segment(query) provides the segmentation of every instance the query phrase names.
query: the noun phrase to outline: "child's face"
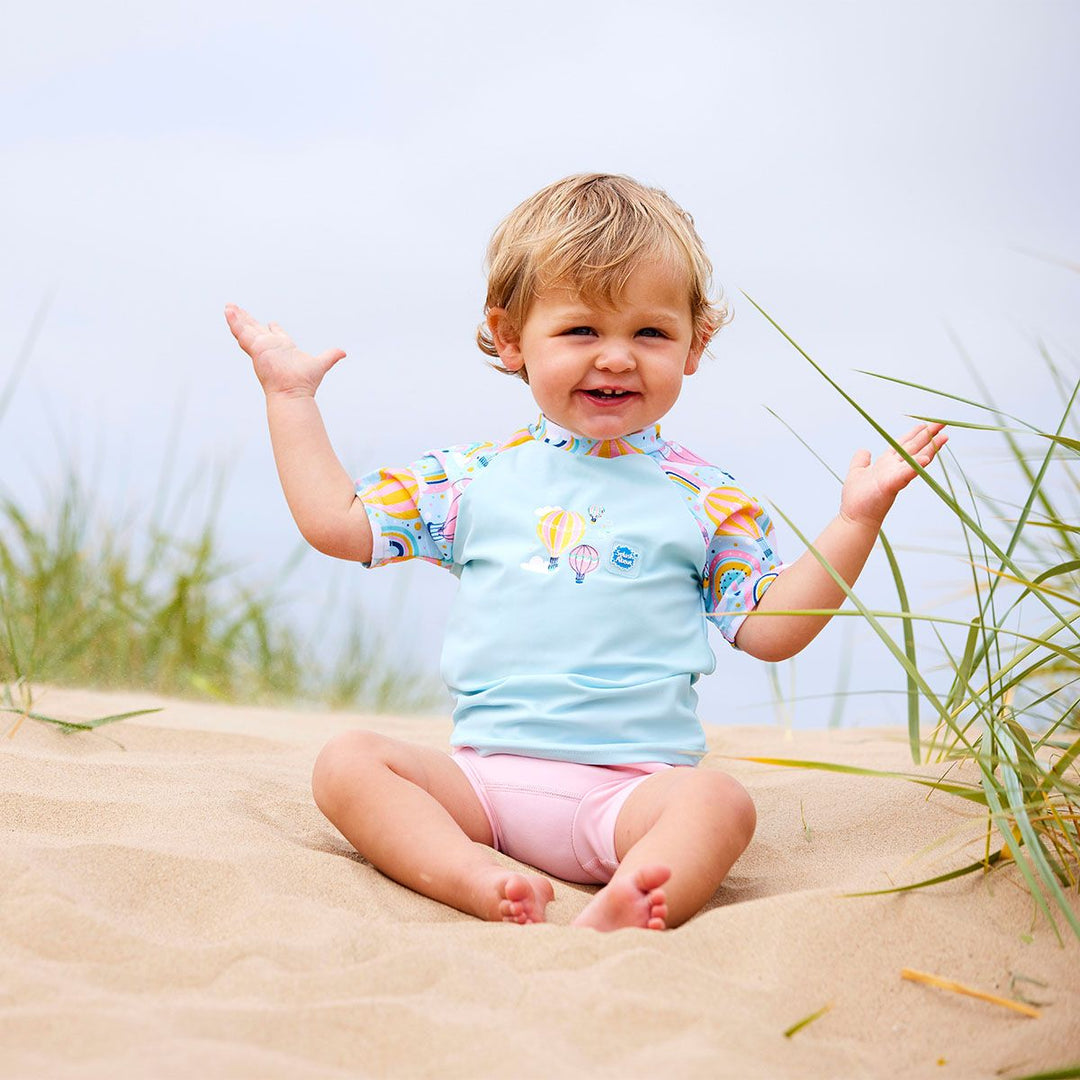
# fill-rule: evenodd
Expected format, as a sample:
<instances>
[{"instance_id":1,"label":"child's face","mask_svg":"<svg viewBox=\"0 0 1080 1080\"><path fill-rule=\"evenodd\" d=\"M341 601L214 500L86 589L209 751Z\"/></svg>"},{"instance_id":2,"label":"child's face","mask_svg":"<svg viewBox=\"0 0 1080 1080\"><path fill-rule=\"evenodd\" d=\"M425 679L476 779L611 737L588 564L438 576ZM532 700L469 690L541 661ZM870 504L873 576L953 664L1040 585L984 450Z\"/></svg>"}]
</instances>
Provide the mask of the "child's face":
<instances>
[{"instance_id":1,"label":"child's face","mask_svg":"<svg viewBox=\"0 0 1080 1080\"><path fill-rule=\"evenodd\" d=\"M535 401L550 420L579 435L595 439L616 438L652 425L668 412L679 396L683 377L696 371L703 347L696 340L685 280L663 263L645 263L633 272L613 310L585 301L568 289L553 289L533 300L519 336L507 338L504 313L498 308L489 312L489 323L504 367L515 372L524 366Z\"/></svg>"}]
</instances>

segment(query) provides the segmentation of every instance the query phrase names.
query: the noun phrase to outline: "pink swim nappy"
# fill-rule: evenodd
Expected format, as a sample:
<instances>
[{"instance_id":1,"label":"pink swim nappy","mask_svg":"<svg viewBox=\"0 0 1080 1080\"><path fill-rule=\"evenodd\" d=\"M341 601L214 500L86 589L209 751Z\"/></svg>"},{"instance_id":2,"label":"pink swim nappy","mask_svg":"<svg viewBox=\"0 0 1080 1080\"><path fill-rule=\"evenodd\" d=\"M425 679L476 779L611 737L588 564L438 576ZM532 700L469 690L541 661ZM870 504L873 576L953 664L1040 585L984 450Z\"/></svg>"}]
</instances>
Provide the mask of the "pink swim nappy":
<instances>
[{"instance_id":1,"label":"pink swim nappy","mask_svg":"<svg viewBox=\"0 0 1080 1080\"><path fill-rule=\"evenodd\" d=\"M566 881L587 884L607 883L618 866L615 844L615 825L620 809L633 789L651 774L680 766L650 761L628 765L594 765L502 754L481 755L469 747L455 749L452 756L469 780L487 816L497 850Z\"/></svg>"}]
</instances>

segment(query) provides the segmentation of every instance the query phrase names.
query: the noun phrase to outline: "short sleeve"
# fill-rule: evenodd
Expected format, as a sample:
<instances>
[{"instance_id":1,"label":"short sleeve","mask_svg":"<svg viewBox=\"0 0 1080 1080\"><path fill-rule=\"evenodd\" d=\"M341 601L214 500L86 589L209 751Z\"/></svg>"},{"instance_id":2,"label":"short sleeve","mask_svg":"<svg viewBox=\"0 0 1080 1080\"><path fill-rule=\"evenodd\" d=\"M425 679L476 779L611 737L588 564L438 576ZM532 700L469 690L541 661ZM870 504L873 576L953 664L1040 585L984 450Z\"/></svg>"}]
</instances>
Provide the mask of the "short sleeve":
<instances>
[{"instance_id":1,"label":"short sleeve","mask_svg":"<svg viewBox=\"0 0 1080 1080\"><path fill-rule=\"evenodd\" d=\"M775 530L767 513L760 504L734 485L726 484L707 491L701 504L715 529L708 545L702 583L706 614L730 644L734 645L735 637L747 614L753 610L784 567L775 548Z\"/></svg>"},{"instance_id":2,"label":"short sleeve","mask_svg":"<svg viewBox=\"0 0 1080 1080\"><path fill-rule=\"evenodd\" d=\"M453 544L462 496L478 472L489 464L494 455L494 443L475 443L429 452L406 467L376 470L356 480L356 494L365 507L373 538L371 567L417 558L449 568L453 566Z\"/></svg>"}]
</instances>

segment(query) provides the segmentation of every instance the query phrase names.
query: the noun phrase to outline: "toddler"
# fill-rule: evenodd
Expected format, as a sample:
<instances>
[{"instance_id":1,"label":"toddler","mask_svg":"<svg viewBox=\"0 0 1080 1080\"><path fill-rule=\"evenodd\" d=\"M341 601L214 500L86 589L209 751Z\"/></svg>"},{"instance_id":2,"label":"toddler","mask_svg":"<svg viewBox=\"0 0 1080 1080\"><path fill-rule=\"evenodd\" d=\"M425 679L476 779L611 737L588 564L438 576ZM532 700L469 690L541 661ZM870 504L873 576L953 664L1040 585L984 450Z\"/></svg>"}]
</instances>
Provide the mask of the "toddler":
<instances>
[{"instance_id":1,"label":"toddler","mask_svg":"<svg viewBox=\"0 0 1080 1080\"><path fill-rule=\"evenodd\" d=\"M441 670L455 701L450 755L361 730L334 738L318 756L313 777L315 802L355 849L380 871L413 890L483 919L540 923L555 892L548 876L601 886L574 923L600 930L677 927L704 906L752 838L756 810L738 782L701 761L707 747L695 710L695 681L715 667L705 621L714 622L729 643L755 657L774 662L797 654L829 620L818 614L746 618L752 612L836 609L846 596L811 553L782 565L768 515L727 473L662 435L658 421L670 410L726 313L710 296L711 266L691 220L666 194L620 176L590 174L555 182L523 203L498 227L489 246L489 287L478 342L499 369L526 382L541 415L502 441L469 443L427 453L407 467L380 469L354 483L334 454L313 398L323 377L345 354L337 349L310 357L274 322L264 326L233 304L226 307L227 322L263 385L277 470L291 511L304 537L321 552L373 566L419 557L446 568L460 580L446 635ZM895 496L917 474L898 453L856 453L844 485L839 512L815 545L847 583L855 582ZM940 425L919 425L902 440L907 453L925 467L945 441ZM543 872L521 874L498 863L493 848Z\"/></svg>"}]
</instances>

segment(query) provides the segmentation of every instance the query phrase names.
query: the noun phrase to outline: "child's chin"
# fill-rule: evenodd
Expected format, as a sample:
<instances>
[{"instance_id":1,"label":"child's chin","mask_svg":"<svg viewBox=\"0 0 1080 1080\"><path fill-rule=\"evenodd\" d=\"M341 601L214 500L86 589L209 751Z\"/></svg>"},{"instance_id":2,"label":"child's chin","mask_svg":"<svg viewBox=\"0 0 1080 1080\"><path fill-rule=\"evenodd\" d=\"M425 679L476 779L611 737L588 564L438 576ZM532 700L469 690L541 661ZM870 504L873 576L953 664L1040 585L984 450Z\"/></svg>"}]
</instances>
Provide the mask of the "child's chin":
<instances>
[{"instance_id":1,"label":"child's chin","mask_svg":"<svg viewBox=\"0 0 1080 1080\"><path fill-rule=\"evenodd\" d=\"M585 430L580 433L594 439L616 439L640 430L644 425L632 418L613 416L609 417L601 417L585 421L581 425Z\"/></svg>"},{"instance_id":2,"label":"child's chin","mask_svg":"<svg viewBox=\"0 0 1080 1080\"><path fill-rule=\"evenodd\" d=\"M570 414L563 417L546 413L549 419L563 428L579 436L596 440L603 440L620 438L648 426L647 421L641 421L636 414L641 410L634 410L625 406L590 406L586 404L583 408L576 408L565 411Z\"/></svg>"}]
</instances>

